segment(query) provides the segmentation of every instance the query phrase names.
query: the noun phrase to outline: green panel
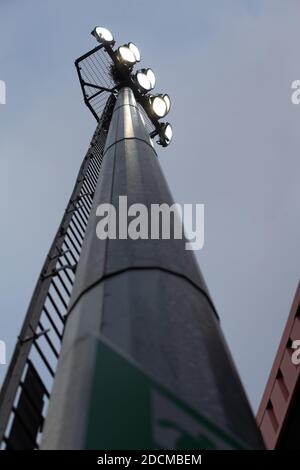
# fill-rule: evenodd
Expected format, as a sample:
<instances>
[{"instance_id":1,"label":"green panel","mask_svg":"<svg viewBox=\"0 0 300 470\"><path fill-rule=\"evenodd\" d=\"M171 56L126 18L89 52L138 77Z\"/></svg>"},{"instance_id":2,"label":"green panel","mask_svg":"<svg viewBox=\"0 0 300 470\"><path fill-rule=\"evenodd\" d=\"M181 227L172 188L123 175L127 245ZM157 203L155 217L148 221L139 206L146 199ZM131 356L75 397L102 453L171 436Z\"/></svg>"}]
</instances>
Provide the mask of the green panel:
<instances>
[{"instance_id":1,"label":"green panel","mask_svg":"<svg viewBox=\"0 0 300 470\"><path fill-rule=\"evenodd\" d=\"M152 378L143 372L133 361L126 358L105 341L98 340L98 346L95 370L95 375L86 430L86 449L112 450L117 449L121 450L132 449L138 450L153 449L181 450L186 449L246 449L246 447L214 425L159 384Z\"/></svg>"}]
</instances>

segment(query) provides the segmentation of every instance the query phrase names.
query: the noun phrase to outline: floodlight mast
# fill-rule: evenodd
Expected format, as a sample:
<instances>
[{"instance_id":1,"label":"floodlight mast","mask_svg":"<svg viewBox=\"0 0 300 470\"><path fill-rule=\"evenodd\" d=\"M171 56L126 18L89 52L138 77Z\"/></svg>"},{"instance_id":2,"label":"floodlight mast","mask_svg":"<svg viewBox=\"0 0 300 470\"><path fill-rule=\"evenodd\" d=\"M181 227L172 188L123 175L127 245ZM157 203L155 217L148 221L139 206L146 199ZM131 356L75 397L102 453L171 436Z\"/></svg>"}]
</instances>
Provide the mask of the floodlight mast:
<instances>
[{"instance_id":1,"label":"floodlight mast","mask_svg":"<svg viewBox=\"0 0 300 470\"><path fill-rule=\"evenodd\" d=\"M120 84L103 155L100 179L97 186L69 306L62 348L43 434L42 449L119 449L264 448L252 413L222 335L217 314L193 253L185 249L185 240L138 239L122 238L99 240L96 233L98 206L104 203L111 204L120 211L119 196L127 196L127 205L142 204L150 211L152 204L174 204L161 170L156 153L142 119L136 96L143 102L143 98L121 67L119 71ZM171 216L171 233L175 227ZM114 56L112 49L109 45L107 49Z\"/></svg>"}]
</instances>

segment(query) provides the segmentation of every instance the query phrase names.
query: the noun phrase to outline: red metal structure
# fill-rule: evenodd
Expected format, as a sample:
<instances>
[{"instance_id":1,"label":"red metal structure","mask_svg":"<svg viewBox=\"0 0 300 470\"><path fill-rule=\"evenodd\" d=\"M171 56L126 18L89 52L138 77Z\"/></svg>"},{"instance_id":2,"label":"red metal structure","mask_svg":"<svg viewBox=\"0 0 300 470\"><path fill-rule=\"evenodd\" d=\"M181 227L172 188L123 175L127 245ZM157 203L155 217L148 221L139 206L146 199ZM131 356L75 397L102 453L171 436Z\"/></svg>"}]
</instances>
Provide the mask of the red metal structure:
<instances>
[{"instance_id":1,"label":"red metal structure","mask_svg":"<svg viewBox=\"0 0 300 470\"><path fill-rule=\"evenodd\" d=\"M259 408L257 415L257 422L262 434L267 448L285 450L300 449L299 425L300 421L300 365L293 364L292 359L292 355L294 351L292 347L293 341L300 340L300 281L293 302L293 303L273 365Z\"/></svg>"}]
</instances>

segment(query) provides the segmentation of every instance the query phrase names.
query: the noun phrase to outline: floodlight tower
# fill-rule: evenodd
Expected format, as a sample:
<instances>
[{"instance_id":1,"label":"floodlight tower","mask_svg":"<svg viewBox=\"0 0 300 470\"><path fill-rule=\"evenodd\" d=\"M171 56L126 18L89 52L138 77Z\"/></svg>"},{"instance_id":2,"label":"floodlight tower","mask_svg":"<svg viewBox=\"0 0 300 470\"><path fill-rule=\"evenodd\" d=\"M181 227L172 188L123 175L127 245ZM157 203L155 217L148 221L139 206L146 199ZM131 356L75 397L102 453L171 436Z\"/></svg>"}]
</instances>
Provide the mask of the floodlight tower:
<instances>
[{"instance_id":1,"label":"floodlight tower","mask_svg":"<svg viewBox=\"0 0 300 470\"><path fill-rule=\"evenodd\" d=\"M97 210L100 204L109 203L120 211L119 196L126 196L128 205L141 204L150 210L152 204L172 206L173 200L161 170L153 141L156 136L158 145L165 147L172 141L172 125L161 121L170 111L171 101L166 93L152 94L157 80L152 69L144 67L134 72L134 65L141 60L139 49L132 41L116 48L113 35L106 28L96 27L92 32L99 45L75 61L85 103L99 123L79 172L71 198L40 275L0 395L0 441L4 449L88 449L218 449L263 448L262 440L222 334L217 313L193 253L185 249L186 239L137 239L123 238L99 240L96 231L98 221ZM174 233L175 220L171 217L170 234Z\"/></svg>"},{"instance_id":2,"label":"floodlight tower","mask_svg":"<svg viewBox=\"0 0 300 470\"><path fill-rule=\"evenodd\" d=\"M192 252L185 250L185 240L98 239L96 233L98 204L108 203L118 207L120 195L127 196L129 204L142 204L149 208L153 204L174 204L171 195L161 171L152 140L155 134L159 134L159 143L165 146L172 140L171 124L158 122L170 111L170 98L167 94L148 95L156 83L152 69L142 69L134 74L133 65L141 59L139 49L131 42L114 50L115 42L111 32L98 26L92 33L112 60L111 73L116 83L115 93L116 99L104 151L100 180L97 186L68 312L68 319L44 433L42 449L121 449L240 448L244 447L261 448L262 443L252 414L220 329L219 319L200 271ZM148 134L142 115L143 108L155 129ZM83 90L88 86L79 73Z\"/></svg>"}]
</instances>

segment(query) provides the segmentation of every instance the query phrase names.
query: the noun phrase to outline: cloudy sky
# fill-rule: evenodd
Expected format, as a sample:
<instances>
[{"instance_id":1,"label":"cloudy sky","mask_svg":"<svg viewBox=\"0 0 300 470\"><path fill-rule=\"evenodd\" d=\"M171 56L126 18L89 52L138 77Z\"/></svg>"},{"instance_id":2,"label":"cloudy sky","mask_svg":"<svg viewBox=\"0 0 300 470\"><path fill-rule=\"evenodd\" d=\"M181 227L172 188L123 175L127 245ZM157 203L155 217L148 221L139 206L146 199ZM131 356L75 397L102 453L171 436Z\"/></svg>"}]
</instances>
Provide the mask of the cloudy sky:
<instances>
[{"instance_id":1,"label":"cloudy sky","mask_svg":"<svg viewBox=\"0 0 300 470\"><path fill-rule=\"evenodd\" d=\"M174 127L174 141L167 150L159 149L159 158L175 199L178 203L205 203L205 247L197 256L221 319L223 329L254 410L258 406L299 279L300 258L299 187L299 141L300 107L291 103L291 82L300 78L300 65L298 52L300 5L299 0L187 0L182 2L133 0L108 2L97 0L0 0L0 78L7 84L7 105L0 105L1 211L0 276L0 339L5 340L10 356L42 264L66 205L81 161L95 127L95 120L83 103L73 60L96 45L89 31L97 24L111 28L119 44L132 39L141 48L144 66L151 66L158 76L157 89L171 94L173 106L170 119ZM0 365L0 381L7 369Z\"/></svg>"}]
</instances>

